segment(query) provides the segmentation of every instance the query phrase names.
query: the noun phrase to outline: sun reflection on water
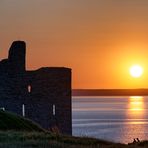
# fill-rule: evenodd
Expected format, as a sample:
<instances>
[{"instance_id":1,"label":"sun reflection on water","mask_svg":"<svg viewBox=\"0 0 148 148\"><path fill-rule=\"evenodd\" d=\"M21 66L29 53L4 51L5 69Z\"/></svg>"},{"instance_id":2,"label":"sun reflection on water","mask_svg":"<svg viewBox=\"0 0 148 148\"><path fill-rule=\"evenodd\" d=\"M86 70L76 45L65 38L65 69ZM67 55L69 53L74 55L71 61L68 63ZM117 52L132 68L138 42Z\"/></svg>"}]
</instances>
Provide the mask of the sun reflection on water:
<instances>
[{"instance_id":1,"label":"sun reflection on water","mask_svg":"<svg viewBox=\"0 0 148 148\"><path fill-rule=\"evenodd\" d=\"M123 141L127 142L127 143L131 141L132 143L133 139L134 138L145 139L146 135L145 137L145 131L147 130L146 125L145 127L147 121L145 117L146 113L145 110L145 97L139 96L132 96L128 98L126 119L128 119L127 124L123 124L122 128L124 129L122 130L120 135L122 140Z\"/></svg>"},{"instance_id":2,"label":"sun reflection on water","mask_svg":"<svg viewBox=\"0 0 148 148\"><path fill-rule=\"evenodd\" d=\"M142 99L145 99L141 96L131 96L129 99L129 108L128 106L130 114L134 114L136 116L137 114L137 116L145 114L144 113L144 100Z\"/></svg>"}]
</instances>

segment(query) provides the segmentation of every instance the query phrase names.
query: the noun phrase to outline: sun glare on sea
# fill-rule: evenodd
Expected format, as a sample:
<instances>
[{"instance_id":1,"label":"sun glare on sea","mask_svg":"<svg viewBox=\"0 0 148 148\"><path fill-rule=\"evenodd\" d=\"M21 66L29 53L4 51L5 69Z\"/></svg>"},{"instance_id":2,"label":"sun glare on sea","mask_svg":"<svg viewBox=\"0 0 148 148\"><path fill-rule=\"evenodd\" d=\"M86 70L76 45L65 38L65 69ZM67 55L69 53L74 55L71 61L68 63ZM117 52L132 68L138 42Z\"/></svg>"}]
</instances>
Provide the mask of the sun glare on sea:
<instances>
[{"instance_id":1,"label":"sun glare on sea","mask_svg":"<svg viewBox=\"0 0 148 148\"><path fill-rule=\"evenodd\" d=\"M131 96L130 98L129 96L128 108L127 112L129 120L130 119L138 119L143 118L143 117L145 114L145 110L144 97L140 96ZM140 122L138 121L132 121L133 124L137 124Z\"/></svg>"},{"instance_id":2,"label":"sun glare on sea","mask_svg":"<svg viewBox=\"0 0 148 148\"><path fill-rule=\"evenodd\" d=\"M141 96L131 96L130 99L130 110L134 112L138 112L143 111L143 103L144 105L143 101L143 97Z\"/></svg>"},{"instance_id":3,"label":"sun glare on sea","mask_svg":"<svg viewBox=\"0 0 148 148\"><path fill-rule=\"evenodd\" d=\"M138 78L142 76L143 72L143 68L139 65L133 65L130 69L130 75L135 78Z\"/></svg>"}]
</instances>

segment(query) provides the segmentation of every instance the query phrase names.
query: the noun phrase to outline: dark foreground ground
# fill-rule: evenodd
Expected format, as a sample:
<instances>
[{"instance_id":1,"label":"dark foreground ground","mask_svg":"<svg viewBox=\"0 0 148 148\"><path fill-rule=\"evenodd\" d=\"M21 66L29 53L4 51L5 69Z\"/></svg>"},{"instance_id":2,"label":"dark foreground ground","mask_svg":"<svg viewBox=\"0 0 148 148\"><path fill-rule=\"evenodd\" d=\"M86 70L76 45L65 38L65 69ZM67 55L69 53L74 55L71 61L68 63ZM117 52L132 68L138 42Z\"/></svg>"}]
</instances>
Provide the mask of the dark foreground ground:
<instances>
[{"instance_id":1,"label":"dark foreground ground","mask_svg":"<svg viewBox=\"0 0 148 148\"><path fill-rule=\"evenodd\" d=\"M0 148L148 148L148 141L145 141L140 143L129 145L119 144L105 141L91 138L86 138L72 137L61 135L48 133L46 132L24 132L8 131L2 132L1 130L0 135Z\"/></svg>"},{"instance_id":2,"label":"dark foreground ground","mask_svg":"<svg viewBox=\"0 0 148 148\"><path fill-rule=\"evenodd\" d=\"M0 111L0 148L148 148L148 141L145 141L134 144L129 145L121 144L114 143L97 139L82 137L83 138L63 135L60 135L58 130L55 128L52 133L46 131L40 127L40 126L33 122L29 120L8 112Z\"/></svg>"}]
</instances>

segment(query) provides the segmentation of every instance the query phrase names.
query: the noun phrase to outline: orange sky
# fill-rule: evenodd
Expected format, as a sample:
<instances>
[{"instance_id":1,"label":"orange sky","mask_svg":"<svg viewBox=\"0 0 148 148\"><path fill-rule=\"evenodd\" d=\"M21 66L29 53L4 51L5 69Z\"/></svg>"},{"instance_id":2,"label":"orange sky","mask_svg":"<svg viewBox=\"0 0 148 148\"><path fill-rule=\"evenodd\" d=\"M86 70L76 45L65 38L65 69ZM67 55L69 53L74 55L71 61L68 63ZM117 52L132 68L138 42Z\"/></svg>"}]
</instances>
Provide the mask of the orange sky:
<instances>
[{"instance_id":1,"label":"orange sky","mask_svg":"<svg viewBox=\"0 0 148 148\"><path fill-rule=\"evenodd\" d=\"M36 69L42 66L60 66L71 67L73 71L73 88L148 88L148 0L0 0L0 59L7 57L8 48L13 40L25 40L27 43L27 69ZM137 79L131 77L128 72L129 67L134 64L141 64L144 68L144 73L142 77Z\"/></svg>"}]
</instances>

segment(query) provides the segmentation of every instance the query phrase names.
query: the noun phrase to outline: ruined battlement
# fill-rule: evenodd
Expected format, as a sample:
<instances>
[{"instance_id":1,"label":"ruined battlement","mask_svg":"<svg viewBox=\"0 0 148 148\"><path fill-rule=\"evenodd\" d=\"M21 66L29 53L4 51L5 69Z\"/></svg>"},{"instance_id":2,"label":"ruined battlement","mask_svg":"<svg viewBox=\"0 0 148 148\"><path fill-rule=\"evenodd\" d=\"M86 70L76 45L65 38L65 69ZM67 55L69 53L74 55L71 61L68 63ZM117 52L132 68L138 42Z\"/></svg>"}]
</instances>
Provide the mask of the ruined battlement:
<instances>
[{"instance_id":1,"label":"ruined battlement","mask_svg":"<svg viewBox=\"0 0 148 148\"><path fill-rule=\"evenodd\" d=\"M32 71L27 71L25 67L26 60L26 43L23 41L16 41L12 43L9 52L8 59L3 59L5 60L0 61L0 83L1 81L0 90L0 107L8 111L16 113L16 114L24 116L38 123L44 128L49 129L53 127L57 126L62 133L72 135L72 128L71 105L71 69L62 67L47 67Z\"/></svg>"}]
</instances>

